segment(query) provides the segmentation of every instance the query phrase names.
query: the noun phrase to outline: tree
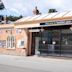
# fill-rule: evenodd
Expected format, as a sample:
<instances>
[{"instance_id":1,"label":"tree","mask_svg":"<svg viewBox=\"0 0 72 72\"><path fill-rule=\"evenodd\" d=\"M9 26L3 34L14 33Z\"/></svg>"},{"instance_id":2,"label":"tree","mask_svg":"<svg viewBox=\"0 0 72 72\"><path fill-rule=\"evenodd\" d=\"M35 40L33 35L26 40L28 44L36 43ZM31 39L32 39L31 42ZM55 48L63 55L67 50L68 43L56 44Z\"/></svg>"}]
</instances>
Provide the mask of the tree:
<instances>
[{"instance_id":1,"label":"tree","mask_svg":"<svg viewBox=\"0 0 72 72\"><path fill-rule=\"evenodd\" d=\"M15 21L23 17L22 15L18 16L10 16L12 15L8 16L7 17L6 19L11 21Z\"/></svg>"},{"instance_id":2,"label":"tree","mask_svg":"<svg viewBox=\"0 0 72 72\"><path fill-rule=\"evenodd\" d=\"M4 20L3 16L1 14L0 17L0 22Z\"/></svg>"},{"instance_id":3,"label":"tree","mask_svg":"<svg viewBox=\"0 0 72 72\"><path fill-rule=\"evenodd\" d=\"M2 1L0 0L0 10L3 10L5 7Z\"/></svg>"},{"instance_id":4,"label":"tree","mask_svg":"<svg viewBox=\"0 0 72 72\"><path fill-rule=\"evenodd\" d=\"M49 9L48 13L53 13L58 11L55 9Z\"/></svg>"}]
</instances>

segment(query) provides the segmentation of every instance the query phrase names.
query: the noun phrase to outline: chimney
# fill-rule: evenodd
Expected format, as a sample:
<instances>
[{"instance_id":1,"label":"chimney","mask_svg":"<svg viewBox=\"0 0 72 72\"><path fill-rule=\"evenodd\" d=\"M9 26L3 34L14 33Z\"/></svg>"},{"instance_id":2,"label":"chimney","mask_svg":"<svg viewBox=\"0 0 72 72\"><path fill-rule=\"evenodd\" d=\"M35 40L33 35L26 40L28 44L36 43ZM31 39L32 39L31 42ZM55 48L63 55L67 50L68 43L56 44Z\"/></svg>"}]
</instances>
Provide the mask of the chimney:
<instances>
[{"instance_id":1,"label":"chimney","mask_svg":"<svg viewBox=\"0 0 72 72\"><path fill-rule=\"evenodd\" d=\"M33 14L36 15L37 15L41 14L37 8L37 5L33 11Z\"/></svg>"}]
</instances>

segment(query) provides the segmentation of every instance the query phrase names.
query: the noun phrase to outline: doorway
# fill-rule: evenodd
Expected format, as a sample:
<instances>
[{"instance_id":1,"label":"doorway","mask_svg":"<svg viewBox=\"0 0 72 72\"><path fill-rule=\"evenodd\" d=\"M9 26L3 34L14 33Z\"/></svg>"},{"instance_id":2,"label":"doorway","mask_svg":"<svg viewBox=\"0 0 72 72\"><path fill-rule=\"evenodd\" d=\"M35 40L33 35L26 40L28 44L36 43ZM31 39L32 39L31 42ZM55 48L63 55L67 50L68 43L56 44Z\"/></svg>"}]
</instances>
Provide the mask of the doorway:
<instances>
[{"instance_id":1,"label":"doorway","mask_svg":"<svg viewBox=\"0 0 72 72\"><path fill-rule=\"evenodd\" d=\"M65 56L72 57L72 31L69 29L51 29L47 30L42 31L44 32L40 32L34 33L33 31L32 36L32 54L35 55L49 56Z\"/></svg>"},{"instance_id":2,"label":"doorway","mask_svg":"<svg viewBox=\"0 0 72 72\"><path fill-rule=\"evenodd\" d=\"M44 30L43 32L33 33L32 34L32 54L35 55L60 55L60 31L58 30Z\"/></svg>"}]
</instances>

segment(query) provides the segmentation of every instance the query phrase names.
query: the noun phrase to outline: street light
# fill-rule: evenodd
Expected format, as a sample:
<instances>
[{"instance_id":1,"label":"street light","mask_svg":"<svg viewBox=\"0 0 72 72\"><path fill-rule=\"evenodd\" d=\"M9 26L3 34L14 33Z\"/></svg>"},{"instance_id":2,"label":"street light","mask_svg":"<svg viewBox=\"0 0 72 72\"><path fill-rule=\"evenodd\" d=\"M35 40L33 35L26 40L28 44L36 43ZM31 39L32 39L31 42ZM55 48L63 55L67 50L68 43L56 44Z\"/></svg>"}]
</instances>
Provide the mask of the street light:
<instances>
[{"instance_id":1,"label":"street light","mask_svg":"<svg viewBox=\"0 0 72 72\"><path fill-rule=\"evenodd\" d=\"M44 30L42 27L40 30L40 38L41 38L40 42L40 46L39 51L40 49L40 55L41 55L42 43L43 45L44 41L42 41L42 34Z\"/></svg>"},{"instance_id":2,"label":"street light","mask_svg":"<svg viewBox=\"0 0 72 72\"><path fill-rule=\"evenodd\" d=\"M42 32L45 30L41 28L40 31L41 43L42 41Z\"/></svg>"}]
</instances>

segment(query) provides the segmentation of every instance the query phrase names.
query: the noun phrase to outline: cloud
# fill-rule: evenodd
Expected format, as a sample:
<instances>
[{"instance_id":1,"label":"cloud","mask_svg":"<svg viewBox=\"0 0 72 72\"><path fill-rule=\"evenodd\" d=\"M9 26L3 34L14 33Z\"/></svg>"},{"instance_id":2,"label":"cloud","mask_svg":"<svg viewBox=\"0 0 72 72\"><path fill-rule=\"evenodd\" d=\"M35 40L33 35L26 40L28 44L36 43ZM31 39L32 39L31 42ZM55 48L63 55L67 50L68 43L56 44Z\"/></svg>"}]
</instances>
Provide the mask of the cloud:
<instances>
[{"instance_id":1,"label":"cloud","mask_svg":"<svg viewBox=\"0 0 72 72\"><path fill-rule=\"evenodd\" d=\"M14 3L13 6L14 7L18 9L22 9L24 7L22 3L16 2L18 3Z\"/></svg>"},{"instance_id":2,"label":"cloud","mask_svg":"<svg viewBox=\"0 0 72 72\"><path fill-rule=\"evenodd\" d=\"M14 12L18 14L19 14L19 11L17 9L13 8L11 8L10 11Z\"/></svg>"},{"instance_id":3,"label":"cloud","mask_svg":"<svg viewBox=\"0 0 72 72\"><path fill-rule=\"evenodd\" d=\"M14 14L18 15L16 14L21 15L19 14L26 15L32 15L32 10L33 10L35 6L39 6L38 7L41 13L46 13L49 11L47 10L51 8L55 8L59 11L70 10L72 9L72 3L71 5L72 1L72 0L2 0L4 3L6 7L6 9L10 11L11 13L10 14L14 13Z\"/></svg>"}]
</instances>

